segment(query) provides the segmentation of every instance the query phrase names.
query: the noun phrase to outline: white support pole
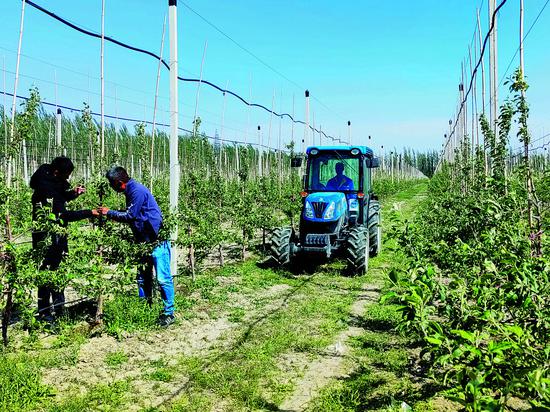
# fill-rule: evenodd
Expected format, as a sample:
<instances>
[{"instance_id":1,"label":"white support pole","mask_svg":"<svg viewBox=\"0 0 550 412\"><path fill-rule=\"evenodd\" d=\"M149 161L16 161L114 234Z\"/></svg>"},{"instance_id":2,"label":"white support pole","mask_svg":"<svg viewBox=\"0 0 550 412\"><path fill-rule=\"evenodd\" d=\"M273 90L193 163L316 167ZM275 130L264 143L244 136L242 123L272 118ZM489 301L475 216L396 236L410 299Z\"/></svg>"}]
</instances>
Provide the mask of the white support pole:
<instances>
[{"instance_id":1,"label":"white support pole","mask_svg":"<svg viewBox=\"0 0 550 412\"><path fill-rule=\"evenodd\" d=\"M244 143L246 147L249 140L250 119L250 111L251 107L249 104L247 107L247 126L245 135L245 139ZM249 103L253 102L252 101L252 73L250 73L249 80Z\"/></svg>"},{"instance_id":2,"label":"white support pole","mask_svg":"<svg viewBox=\"0 0 550 412\"><path fill-rule=\"evenodd\" d=\"M263 148L261 134L261 126L259 125L257 126L258 140L258 176L261 177L262 175L262 150Z\"/></svg>"},{"instance_id":3,"label":"white support pole","mask_svg":"<svg viewBox=\"0 0 550 412\"><path fill-rule=\"evenodd\" d=\"M173 214L178 212L178 203L180 172L179 168L178 149L178 51L177 5L177 0L168 0L169 8L170 54L170 142L170 208ZM177 227L175 227L171 235L172 244L171 249L171 271L173 275L177 275L178 260L176 243L177 239Z\"/></svg>"},{"instance_id":4,"label":"white support pole","mask_svg":"<svg viewBox=\"0 0 550 412\"><path fill-rule=\"evenodd\" d=\"M310 95L309 90L306 90L305 93L306 104L305 113L305 119L304 136L302 141L302 145L301 152L305 154L306 149L308 144L309 144L309 133L310 129L309 122L309 101Z\"/></svg>"},{"instance_id":5,"label":"white support pole","mask_svg":"<svg viewBox=\"0 0 550 412\"><path fill-rule=\"evenodd\" d=\"M481 60L482 82L482 113L485 113L485 95L486 91L485 80L485 68L484 57L482 56ZM483 46L483 40L482 38L481 27L479 9L477 9L477 19L478 37L480 54Z\"/></svg>"},{"instance_id":6,"label":"white support pole","mask_svg":"<svg viewBox=\"0 0 550 412\"><path fill-rule=\"evenodd\" d=\"M312 131L312 141L311 143L314 147L315 145L315 137L316 133L315 122L315 114L316 113L312 112L312 126L313 130Z\"/></svg>"},{"instance_id":7,"label":"white support pole","mask_svg":"<svg viewBox=\"0 0 550 412\"><path fill-rule=\"evenodd\" d=\"M349 121L347 122L348 128L348 145L351 145L351 121Z\"/></svg>"},{"instance_id":8,"label":"white support pole","mask_svg":"<svg viewBox=\"0 0 550 412\"><path fill-rule=\"evenodd\" d=\"M197 86L196 98L195 107L195 111L193 119L193 137L196 137L197 128L195 124L197 119L199 102L200 96L200 90L202 82L204 64L208 45L208 44L207 40L205 42L202 59L201 63L200 72L199 82ZM224 94L224 100L225 98L225 92Z\"/></svg>"},{"instance_id":9,"label":"white support pole","mask_svg":"<svg viewBox=\"0 0 550 412\"><path fill-rule=\"evenodd\" d=\"M5 175L6 179L8 174L7 168L8 166L8 158L7 160L8 152L9 139L8 134L8 126L6 110L7 105L6 84L6 73L5 60L5 56L3 56L3 114L3 121L4 129L5 143L5 151L4 151L6 158L4 159Z\"/></svg>"},{"instance_id":10,"label":"white support pole","mask_svg":"<svg viewBox=\"0 0 550 412\"><path fill-rule=\"evenodd\" d=\"M224 142L224 130L225 114L226 106L227 94L224 90L223 95L223 102L222 111L221 124L220 137L219 158L219 169L221 175L222 167L222 158ZM226 84L226 86L225 90L229 90L229 79Z\"/></svg>"},{"instance_id":11,"label":"white support pole","mask_svg":"<svg viewBox=\"0 0 550 412\"><path fill-rule=\"evenodd\" d=\"M491 125L493 128L496 138L498 139L498 85L497 46L497 16L495 16L495 21L493 29L490 34L490 87L491 91L490 95L491 111L490 110L491 118ZM496 8L496 0L489 0L489 25L491 25L494 12Z\"/></svg>"},{"instance_id":12,"label":"white support pole","mask_svg":"<svg viewBox=\"0 0 550 412\"><path fill-rule=\"evenodd\" d=\"M104 159L105 155L105 119L104 115L105 103L105 90L104 67L104 56L105 34L105 0L102 0L102 6L101 29L101 57L100 61L101 69L100 67L101 81L101 131L101 149L100 147L101 158Z\"/></svg>"},{"instance_id":13,"label":"white support pole","mask_svg":"<svg viewBox=\"0 0 550 412\"><path fill-rule=\"evenodd\" d=\"M19 77L20 60L23 34L24 28L24 18L26 1L22 0L22 4L18 48L15 76L14 85L14 90L12 104L10 135L12 142L15 136L15 122L16 108L17 92ZM26 141L22 140L23 153L24 175L25 182L28 182L27 160L26 155ZM8 173L7 184L9 188L11 186L12 172L12 163L13 159L9 155L8 164Z\"/></svg>"},{"instance_id":14,"label":"white support pole","mask_svg":"<svg viewBox=\"0 0 550 412\"><path fill-rule=\"evenodd\" d=\"M291 131L291 142L294 143L294 127L295 121L294 123L295 115L295 94L293 94L292 107L292 112ZM295 147L294 150L296 149Z\"/></svg>"},{"instance_id":15,"label":"white support pole","mask_svg":"<svg viewBox=\"0 0 550 412\"><path fill-rule=\"evenodd\" d=\"M524 1L520 0L520 33L519 31L520 39L520 45L519 49L520 61L520 66L521 76L523 80L525 76L524 57L524 46L523 42L524 20ZM524 93L523 89L522 91L522 95Z\"/></svg>"},{"instance_id":16,"label":"white support pole","mask_svg":"<svg viewBox=\"0 0 550 412\"><path fill-rule=\"evenodd\" d=\"M275 99L275 89L273 89L272 100L272 101L269 124L267 144L268 156L269 159L269 153L271 149L271 144L272 126L272 122L274 109Z\"/></svg>"},{"instance_id":17,"label":"white support pole","mask_svg":"<svg viewBox=\"0 0 550 412\"><path fill-rule=\"evenodd\" d=\"M321 146L323 145L322 138L322 127L323 126L319 125L319 145Z\"/></svg>"},{"instance_id":18,"label":"white support pole","mask_svg":"<svg viewBox=\"0 0 550 412\"><path fill-rule=\"evenodd\" d=\"M152 192L153 189L153 180L154 172L153 174L154 160L154 145L156 129L156 118L158 99L160 81L161 73L162 61L164 49L165 33L167 19L165 14L164 18L159 57L159 63L158 61L156 84L154 102L153 112L152 127L152 134L150 154L150 185L149 187Z\"/></svg>"},{"instance_id":19,"label":"white support pole","mask_svg":"<svg viewBox=\"0 0 550 412\"><path fill-rule=\"evenodd\" d=\"M60 150L62 145L62 113L60 108L58 108L56 114L56 150Z\"/></svg>"}]
</instances>

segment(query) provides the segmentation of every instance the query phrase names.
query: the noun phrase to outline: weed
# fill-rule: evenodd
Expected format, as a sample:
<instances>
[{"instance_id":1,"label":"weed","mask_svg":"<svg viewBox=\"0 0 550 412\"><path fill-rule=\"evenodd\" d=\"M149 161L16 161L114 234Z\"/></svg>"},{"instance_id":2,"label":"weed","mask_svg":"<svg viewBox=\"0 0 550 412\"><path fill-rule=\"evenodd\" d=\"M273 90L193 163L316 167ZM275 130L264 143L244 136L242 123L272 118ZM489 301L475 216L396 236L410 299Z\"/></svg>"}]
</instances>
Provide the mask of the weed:
<instances>
[{"instance_id":1,"label":"weed","mask_svg":"<svg viewBox=\"0 0 550 412\"><path fill-rule=\"evenodd\" d=\"M128 356L122 351L114 351L116 352L111 352L106 355L105 359L105 363L109 366L114 368L119 366L128 361Z\"/></svg>"}]
</instances>

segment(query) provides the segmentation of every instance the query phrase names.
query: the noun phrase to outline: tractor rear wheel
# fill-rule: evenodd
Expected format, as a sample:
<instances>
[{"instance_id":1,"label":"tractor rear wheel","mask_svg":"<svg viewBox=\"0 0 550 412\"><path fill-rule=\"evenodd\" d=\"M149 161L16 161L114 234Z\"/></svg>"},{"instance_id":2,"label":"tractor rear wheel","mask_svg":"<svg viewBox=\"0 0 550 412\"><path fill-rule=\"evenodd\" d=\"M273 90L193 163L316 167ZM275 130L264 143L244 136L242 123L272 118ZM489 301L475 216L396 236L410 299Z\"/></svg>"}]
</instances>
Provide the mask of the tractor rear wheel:
<instances>
[{"instance_id":1,"label":"tractor rear wheel","mask_svg":"<svg viewBox=\"0 0 550 412\"><path fill-rule=\"evenodd\" d=\"M367 228L363 226L356 226L351 229L348 238L345 252L348 272L354 275L362 275L366 273L368 269L369 251L369 233Z\"/></svg>"},{"instance_id":2,"label":"tractor rear wheel","mask_svg":"<svg viewBox=\"0 0 550 412\"><path fill-rule=\"evenodd\" d=\"M271 238L270 253L272 258L281 266L287 265L290 263L291 253L291 247L292 227L283 227L281 228L276 228L272 233Z\"/></svg>"},{"instance_id":3,"label":"tractor rear wheel","mask_svg":"<svg viewBox=\"0 0 550 412\"><path fill-rule=\"evenodd\" d=\"M381 220L381 216L378 212L374 217L374 222L375 222L374 226L371 231L371 233L374 232L374 236L372 238L372 248L370 252L370 256L373 257L379 255L381 251L382 247L382 239Z\"/></svg>"}]
</instances>

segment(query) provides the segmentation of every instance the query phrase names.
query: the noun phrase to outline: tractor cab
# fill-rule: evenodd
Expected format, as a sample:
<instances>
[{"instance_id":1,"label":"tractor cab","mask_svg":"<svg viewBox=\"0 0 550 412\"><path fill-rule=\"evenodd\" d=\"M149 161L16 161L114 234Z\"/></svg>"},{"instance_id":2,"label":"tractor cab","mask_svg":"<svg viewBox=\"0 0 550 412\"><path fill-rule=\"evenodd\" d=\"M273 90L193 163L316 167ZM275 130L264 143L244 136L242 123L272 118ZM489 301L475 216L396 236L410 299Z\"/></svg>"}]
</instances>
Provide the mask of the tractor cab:
<instances>
[{"instance_id":1,"label":"tractor cab","mask_svg":"<svg viewBox=\"0 0 550 412\"><path fill-rule=\"evenodd\" d=\"M351 265L351 270L356 273L366 270L369 254L376 254L380 249L380 209L377 198L372 192L371 169L378 166L378 159L374 158L373 151L365 146L321 146L307 148L303 191L302 196L303 205L298 232L291 228L280 228L274 231L271 250L273 258L281 264L289 263L291 258L298 253L325 254L329 258L339 251L345 251L348 255L348 261ZM292 166L301 167L301 158L293 159Z\"/></svg>"}]
</instances>

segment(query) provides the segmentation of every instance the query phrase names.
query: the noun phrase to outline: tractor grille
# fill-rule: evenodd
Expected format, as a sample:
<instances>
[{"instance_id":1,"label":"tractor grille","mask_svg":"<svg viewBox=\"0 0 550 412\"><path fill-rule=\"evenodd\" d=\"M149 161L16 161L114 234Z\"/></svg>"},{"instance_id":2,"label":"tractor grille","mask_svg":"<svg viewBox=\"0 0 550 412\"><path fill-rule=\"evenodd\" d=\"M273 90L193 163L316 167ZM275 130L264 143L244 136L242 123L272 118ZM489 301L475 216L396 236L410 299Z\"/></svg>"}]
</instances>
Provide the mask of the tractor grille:
<instances>
[{"instance_id":1,"label":"tractor grille","mask_svg":"<svg viewBox=\"0 0 550 412\"><path fill-rule=\"evenodd\" d=\"M316 218L322 218L327 204L326 202L311 202L315 215Z\"/></svg>"}]
</instances>

